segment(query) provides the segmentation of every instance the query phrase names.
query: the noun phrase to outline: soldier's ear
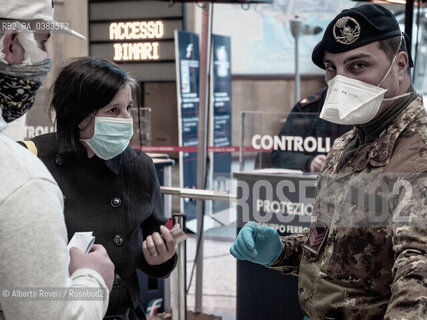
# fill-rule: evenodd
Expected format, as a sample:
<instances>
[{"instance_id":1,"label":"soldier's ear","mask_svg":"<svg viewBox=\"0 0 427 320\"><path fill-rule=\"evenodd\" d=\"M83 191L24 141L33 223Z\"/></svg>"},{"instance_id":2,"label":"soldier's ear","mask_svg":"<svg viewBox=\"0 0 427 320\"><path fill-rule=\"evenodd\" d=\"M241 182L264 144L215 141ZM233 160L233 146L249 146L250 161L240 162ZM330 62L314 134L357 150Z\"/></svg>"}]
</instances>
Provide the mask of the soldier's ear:
<instances>
[{"instance_id":1,"label":"soldier's ear","mask_svg":"<svg viewBox=\"0 0 427 320\"><path fill-rule=\"evenodd\" d=\"M408 74L408 69L410 62L409 63L409 58L406 52L402 51L401 50L398 54L397 59L396 57L398 69L398 74L397 72L400 81L404 81L403 80Z\"/></svg>"},{"instance_id":2,"label":"soldier's ear","mask_svg":"<svg viewBox=\"0 0 427 320\"><path fill-rule=\"evenodd\" d=\"M18 33L16 32L9 32L4 35L3 42L3 52L5 56L5 60L10 64L21 64L24 58L24 50L18 40Z\"/></svg>"}]
</instances>

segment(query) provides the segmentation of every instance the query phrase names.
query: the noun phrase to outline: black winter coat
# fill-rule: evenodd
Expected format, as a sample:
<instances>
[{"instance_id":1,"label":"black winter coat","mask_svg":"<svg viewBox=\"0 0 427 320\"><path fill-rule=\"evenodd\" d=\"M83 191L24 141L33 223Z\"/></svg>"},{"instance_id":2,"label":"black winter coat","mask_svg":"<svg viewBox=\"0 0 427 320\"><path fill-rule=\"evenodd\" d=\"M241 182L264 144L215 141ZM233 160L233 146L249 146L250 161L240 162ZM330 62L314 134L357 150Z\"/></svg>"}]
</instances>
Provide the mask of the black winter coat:
<instances>
[{"instance_id":1,"label":"black winter coat","mask_svg":"<svg viewBox=\"0 0 427 320\"><path fill-rule=\"evenodd\" d=\"M56 180L64 196L64 211L69 240L77 232L92 231L96 239L95 243L103 244L115 266L114 285L110 295L110 299L107 315L124 314L128 308L136 308L141 301L140 290L136 270L138 268L148 275L155 278L163 278L169 276L176 263L176 255L164 264L157 266L149 266L142 255L142 243L144 239L155 231L159 231L160 225L164 224L166 220L163 215L162 202L159 185L153 163L150 157L129 147L120 155L108 161L103 160L95 156L89 160L85 149L81 146L78 151L68 152L60 152L55 137L55 132L36 137L32 140L38 149L38 157L42 160Z\"/></svg>"}]
</instances>

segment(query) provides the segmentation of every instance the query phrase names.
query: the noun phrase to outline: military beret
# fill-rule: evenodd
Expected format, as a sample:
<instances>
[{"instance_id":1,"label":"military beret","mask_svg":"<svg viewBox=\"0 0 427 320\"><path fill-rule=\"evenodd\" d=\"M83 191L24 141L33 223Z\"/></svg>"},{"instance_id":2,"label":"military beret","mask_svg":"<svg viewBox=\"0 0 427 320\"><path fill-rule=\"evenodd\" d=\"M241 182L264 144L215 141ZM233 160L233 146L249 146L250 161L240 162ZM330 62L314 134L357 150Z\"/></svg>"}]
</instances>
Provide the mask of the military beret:
<instances>
[{"instance_id":1,"label":"military beret","mask_svg":"<svg viewBox=\"0 0 427 320\"><path fill-rule=\"evenodd\" d=\"M332 53L339 53L349 51L376 41L384 40L393 37L398 36L402 34L398 23L392 12L380 5L374 4L368 4L344 10L331 21L325 31L323 38L314 48L312 54L312 61L321 68L325 69L323 62L325 51ZM408 54L411 68L413 64L409 53ZM410 42L408 36L405 34L406 43Z\"/></svg>"}]
</instances>

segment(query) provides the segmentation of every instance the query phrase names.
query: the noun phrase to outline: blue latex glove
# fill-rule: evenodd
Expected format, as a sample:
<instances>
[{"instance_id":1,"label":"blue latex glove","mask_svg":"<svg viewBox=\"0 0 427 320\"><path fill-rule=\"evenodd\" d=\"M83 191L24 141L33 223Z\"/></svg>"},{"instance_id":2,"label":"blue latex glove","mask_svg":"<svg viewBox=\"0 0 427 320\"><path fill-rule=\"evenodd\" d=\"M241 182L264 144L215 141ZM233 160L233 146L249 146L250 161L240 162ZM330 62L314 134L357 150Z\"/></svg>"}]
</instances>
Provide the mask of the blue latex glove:
<instances>
[{"instance_id":1,"label":"blue latex glove","mask_svg":"<svg viewBox=\"0 0 427 320\"><path fill-rule=\"evenodd\" d=\"M246 224L240 231L235 242L231 245L230 252L236 259L242 260L246 260L267 266L271 265L281 254L283 247L282 242L277 232L277 230L269 227L262 226L252 221Z\"/></svg>"}]
</instances>

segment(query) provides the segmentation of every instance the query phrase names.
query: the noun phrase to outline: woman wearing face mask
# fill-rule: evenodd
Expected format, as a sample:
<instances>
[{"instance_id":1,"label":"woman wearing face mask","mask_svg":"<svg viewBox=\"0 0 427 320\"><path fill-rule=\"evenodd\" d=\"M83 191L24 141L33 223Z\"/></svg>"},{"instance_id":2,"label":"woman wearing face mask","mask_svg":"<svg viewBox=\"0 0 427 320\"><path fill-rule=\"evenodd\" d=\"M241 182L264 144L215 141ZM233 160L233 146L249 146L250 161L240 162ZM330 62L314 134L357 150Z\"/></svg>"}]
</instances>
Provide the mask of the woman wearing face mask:
<instances>
[{"instance_id":1,"label":"woman wearing face mask","mask_svg":"<svg viewBox=\"0 0 427 320\"><path fill-rule=\"evenodd\" d=\"M106 319L112 319L121 316L125 319L145 319L142 309L136 269L140 269L149 276L159 278L167 277L176 264L175 243L169 230L163 226L164 222L160 191L154 167L150 158L142 152L133 150L129 145L133 130L133 122L130 112L132 105L132 90L135 85L134 81L122 70L108 61L86 57L80 58L63 68L53 86L51 107L54 111L57 125L57 132L40 136L33 139L40 159L44 162L58 183L64 195L65 217L69 239L77 232L92 231L97 243L104 245L115 266L114 286L111 294Z\"/></svg>"}]
</instances>

